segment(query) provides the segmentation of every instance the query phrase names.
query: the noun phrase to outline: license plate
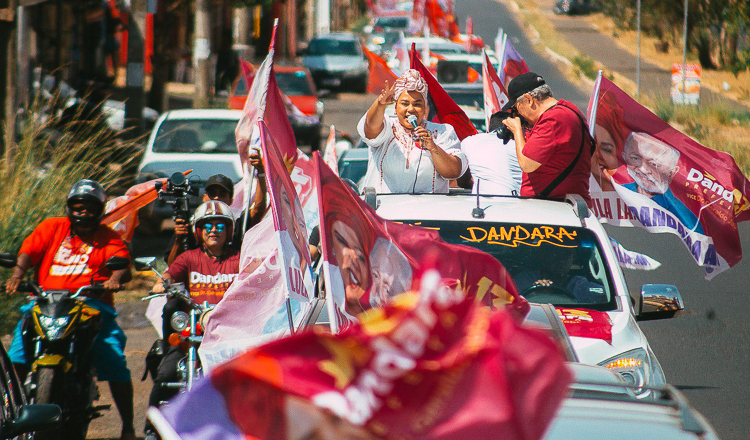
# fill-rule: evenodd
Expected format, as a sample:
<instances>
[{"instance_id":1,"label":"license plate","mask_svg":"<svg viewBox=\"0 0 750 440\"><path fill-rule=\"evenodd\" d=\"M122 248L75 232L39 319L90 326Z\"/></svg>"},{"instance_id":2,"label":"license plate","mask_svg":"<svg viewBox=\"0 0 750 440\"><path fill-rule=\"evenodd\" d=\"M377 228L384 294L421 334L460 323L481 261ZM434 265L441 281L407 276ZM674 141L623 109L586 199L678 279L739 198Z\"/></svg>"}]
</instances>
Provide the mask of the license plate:
<instances>
[{"instance_id":1,"label":"license plate","mask_svg":"<svg viewBox=\"0 0 750 440\"><path fill-rule=\"evenodd\" d=\"M323 85L334 86L338 86L341 84L341 80L338 78L326 78L328 79L323 79L322 82Z\"/></svg>"}]
</instances>

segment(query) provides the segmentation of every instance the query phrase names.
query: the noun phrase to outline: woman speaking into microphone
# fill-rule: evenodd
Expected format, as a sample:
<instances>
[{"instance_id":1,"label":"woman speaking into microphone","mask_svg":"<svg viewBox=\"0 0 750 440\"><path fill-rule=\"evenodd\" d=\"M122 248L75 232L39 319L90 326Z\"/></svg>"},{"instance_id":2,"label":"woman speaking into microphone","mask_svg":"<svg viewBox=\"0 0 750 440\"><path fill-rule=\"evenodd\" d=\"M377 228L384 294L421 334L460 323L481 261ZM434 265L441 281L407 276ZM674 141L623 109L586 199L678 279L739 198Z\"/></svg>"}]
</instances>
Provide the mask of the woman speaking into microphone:
<instances>
[{"instance_id":1,"label":"woman speaking into microphone","mask_svg":"<svg viewBox=\"0 0 750 440\"><path fill-rule=\"evenodd\" d=\"M460 147L460 142L452 126L424 120L428 111L428 86L417 70L409 69L390 87L388 83L358 124L358 133L369 149L369 161L363 187L374 187L377 193L449 193L449 180L458 178L467 170L468 162ZM384 113L387 105L394 102L396 117L386 117Z\"/></svg>"}]
</instances>

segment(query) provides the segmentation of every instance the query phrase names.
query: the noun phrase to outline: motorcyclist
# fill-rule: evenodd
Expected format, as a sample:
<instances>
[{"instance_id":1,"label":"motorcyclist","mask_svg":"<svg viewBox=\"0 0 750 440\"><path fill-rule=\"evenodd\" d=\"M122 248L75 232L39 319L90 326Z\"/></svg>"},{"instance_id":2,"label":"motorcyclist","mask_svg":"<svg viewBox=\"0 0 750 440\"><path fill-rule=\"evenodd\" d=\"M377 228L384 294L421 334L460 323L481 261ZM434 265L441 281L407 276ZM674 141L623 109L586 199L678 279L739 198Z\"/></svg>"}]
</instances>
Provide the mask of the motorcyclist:
<instances>
[{"instance_id":1,"label":"motorcyclist","mask_svg":"<svg viewBox=\"0 0 750 440\"><path fill-rule=\"evenodd\" d=\"M194 236L199 247L180 254L162 276L170 283L183 283L192 298L199 303L207 301L211 304L217 304L239 272L239 250L229 247L229 239L232 235L235 222L229 206L222 201L207 201L198 207L193 217L192 226ZM165 382L173 382L177 380L177 364L184 355L177 347L171 347L166 353L158 368L149 402L150 406L157 406L160 402L170 399L178 391L160 386ZM172 314L179 310L188 311L187 305L180 298L171 298L164 307L162 316L163 322L163 334L165 345L170 334L174 332L170 325ZM160 279L152 288L152 293L163 293L166 287Z\"/></svg>"},{"instance_id":2,"label":"motorcyclist","mask_svg":"<svg viewBox=\"0 0 750 440\"><path fill-rule=\"evenodd\" d=\"M236 221L233 234L229 236L230 240L230 246L239 250L241 246L242 238L245 231L259 222L267 212L266 199L266 182L263 161L255 149L250 156L250 163L258 172L258 182L254 196L253 205L250 209L247 225L245 226L244 215ZM234 187L232 180L222 174L216 174L207 179L203 201L217 200L231 206L234 198ZM165 257L166 264L171 265L177 256L186 250L194 249L198 247L190 232L190 225L182 219L175 219L175 234L174 239ZM181 245L183 238L187 238L187 249L183 249Z\"/></svg>"},{"instance_id":3,"label":"motorcyclist","mask_svg":"<svg viewBox=\"0 0 750 440\"><path fill-rule=\"evenodd\" d=\"M122 439L135 439L133 404L133 387L124 352L126 336L115 320L117 315L112 292L121 290L122 284L131 280L130 269L110 271L102 266L112 256L130 257L126 245L115 232L101 223L106 203L106 193L100 184L94 180L83 179L75 184L68 193L66 204L67 216L50 218L41 222L23 243L12 276L6 283L6 292L12 294L16 292L23 277L29 269L34 268L39 286L44 290L57 289L74 290L92 283L102 283L107 292L98 297L86 297L87 304L101 311L102 324L93 346L93 359L98 380L109 382L110 389L122 420ZM25 377L29 367L24 348L21 320L16 327L9 354L21 377ZM27 317L33 307L33 303L22 306L21 310Z\"/></svg>"}]
</instances>

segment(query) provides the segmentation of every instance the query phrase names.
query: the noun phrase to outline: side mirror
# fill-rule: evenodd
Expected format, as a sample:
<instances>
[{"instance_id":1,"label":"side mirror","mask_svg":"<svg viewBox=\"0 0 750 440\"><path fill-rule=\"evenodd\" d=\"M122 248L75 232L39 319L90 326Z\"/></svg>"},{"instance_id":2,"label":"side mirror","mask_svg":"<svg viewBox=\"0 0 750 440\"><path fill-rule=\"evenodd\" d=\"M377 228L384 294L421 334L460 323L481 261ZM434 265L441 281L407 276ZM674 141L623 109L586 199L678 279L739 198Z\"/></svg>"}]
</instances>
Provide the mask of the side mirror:
<instances>
[{"instance_id":1,"label":"side mirror","mask_svg":"<svg viewBox=\"0 0 750 440\"><path fill-rule=\"evenodd\" d=\"M54 429L60 425L62 420L61 411L58 405L50 404L36 404L32 405L25 405L20 408L19 415L16 419L10 420L3 423L0 429L0 438L13 438L25 433Z\"/></svg>"},{"instance_id":2,"label":"side mirror","mask_svg":"<svg viewBox=\"0 0 750 440\"><path fill-rule=\"evenodd\" d=\"M13 268L17 263L17 257L15 254L9 253L0 253L0 267L9 268Z\"/></svg>"},{"instance_id":3,"label":"side mirror","mask_svg":"<svg viewBox=\"0 0 750 440\"><path fill-rule=\"evenodd\" d=\"M684 310L684 303L678 290L674 285L660 284L647 284L642 286L639 303L639 312L637 316L637 320L641 321L672 318L678 313Z\"/></svg>"},{"instance_id":4,"label":"side mirror","mask_svg":"<svg viewBox=\"0 0 750 440\"><path fill-rule=\"evenodd\" d=\"M142 271L151 270L152 266L156 262L156 257L139 257L134 260L134 266L136 271Z\"/></svg>"},{"instance_id":5,"label":"side mirror","mask_svg":"<svg viewBox=\"0 0 750 440\"><path fill-rule=\"evenodd\" d=\"M110 270L113 271L123 270L128 268L130 264L130 260L128 258L124 257L113 256L108 259L105 263L105 267Z\"/></svg>"}]
</instances>

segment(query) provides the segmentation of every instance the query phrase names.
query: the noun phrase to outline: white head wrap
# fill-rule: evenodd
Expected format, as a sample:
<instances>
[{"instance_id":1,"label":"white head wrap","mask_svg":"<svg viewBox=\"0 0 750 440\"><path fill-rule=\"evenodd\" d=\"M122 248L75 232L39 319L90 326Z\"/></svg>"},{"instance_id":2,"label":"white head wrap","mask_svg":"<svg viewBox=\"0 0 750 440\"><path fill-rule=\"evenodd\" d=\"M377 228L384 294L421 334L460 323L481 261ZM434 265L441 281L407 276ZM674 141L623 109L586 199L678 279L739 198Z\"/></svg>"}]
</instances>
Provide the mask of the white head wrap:
<instances>
[{"instance_id":1,"label":"white head wrap","mask_svg":"<svg viewBox=\"0 0 750 440\"><path fill-rule=\"evenodd\" d=\"M396 80L394 94L395 99L398 100L402 93L409 91L415 91L421 94L426 106L428 102L427 99L428 87L426 82L417 70L413 69L408 69Z\"/></svg>"}]
</instances>

